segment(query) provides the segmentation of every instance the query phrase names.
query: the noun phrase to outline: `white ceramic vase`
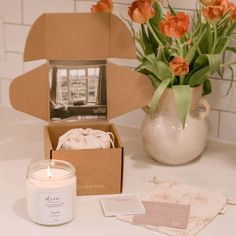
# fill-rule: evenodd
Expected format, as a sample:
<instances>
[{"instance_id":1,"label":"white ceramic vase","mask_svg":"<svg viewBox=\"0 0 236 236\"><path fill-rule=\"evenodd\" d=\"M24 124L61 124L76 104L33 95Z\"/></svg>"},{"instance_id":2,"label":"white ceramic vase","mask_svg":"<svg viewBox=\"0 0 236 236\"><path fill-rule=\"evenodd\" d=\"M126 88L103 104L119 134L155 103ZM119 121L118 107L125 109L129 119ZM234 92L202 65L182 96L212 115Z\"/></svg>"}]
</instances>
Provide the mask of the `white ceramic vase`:
<instances>
[{"instance_id":1,"label":"white ceramic vase","mask_svg":"<svg viewBox=\"0 0 236 236\"><path fill-rule=\"evenodd\" d=\"M189 162L199 156L202 152L206 145L208 134L208 124L206 118L211 110L208 103L201 95L202 87L200 86L192 89L192 102L190 110L187 116L185 127L183 129L178 116L174 96L172 89L168 89L165 91L158 104L157 111L154 116L150 117L148 113L143 122L141 132L144 146L148 154L154 159L159 162L170 165L180 165Z\"/></svg>"}]
</instances>

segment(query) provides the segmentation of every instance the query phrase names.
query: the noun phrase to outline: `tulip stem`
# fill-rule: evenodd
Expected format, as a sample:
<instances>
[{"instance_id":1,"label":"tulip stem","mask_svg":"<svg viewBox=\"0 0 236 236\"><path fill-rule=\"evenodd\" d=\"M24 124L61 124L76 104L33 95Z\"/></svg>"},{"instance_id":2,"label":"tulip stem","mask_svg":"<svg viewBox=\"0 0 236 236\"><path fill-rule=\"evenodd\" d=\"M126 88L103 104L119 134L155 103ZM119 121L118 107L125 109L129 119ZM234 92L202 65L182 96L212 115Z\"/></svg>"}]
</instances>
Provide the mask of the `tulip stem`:
<instances>
[{"instance_id":1,"label":"tulip stem","mask_svg":"<svg viewBox=\"0 0 236 236\"><path fill-rule=\"evenodd\" d=\"M146 23L148 28L151 32L153 36L159 45L160 47L160 45L163 46L164 46L160 40L157 36L150 23L149 22L148 20Z\"/></svg>"},{"instance_id":2,"label":"tulip stem","mask_svg":"<svg viewBox=\"0 0 236 236\"><path fill-rule=\"evenodd\" d=\"M180 39L177 38L176 41L179 48L179 53L181 57L185 56L183 54L183 46L185 46L181 43Z\"/></svg>"},{"instance_id":3,"label":"tulip stem","mask_svg":"<svg viewBox=\"0 0 236 236\"><path fill-rule=\"evenodd\" d=\"M217 41L217 28L216 24L213 24L213 28L214 34L213 44L212 48L211 53L214 53Z\"/></svg>"},{"instance_id":4,"label":"tulip stem","mask_svg":"<svg viewBox=\"0 0 236 236\"><path fill-rule=\"evenodd\" d=\"M167 11L165 9L162 5L158 0L154 1L158 4L161 9L162 13L163 11L165 15Z\"/></svg>"},{"instance_id":5,"label":"tulip stem","mask_svg":"<svg viewBox=\"0 0 236 236\"><path fill-rule=\"evenodd\" d=\"M184 58L184 43L181 43L181 40L178 38L176 38L176 42L179 48L179 53L180 57ZM185 75L180 75L179 78L179 84L182 85L184 84Z\"/></svg>"},{"instance_id":6,"label":"tulip stem","mask_svg":"<svg viewBox=\"0 0 236 236\"><path fill-rule=\"evenodd\" d=\"M185 75L180 75L180 79L179 84L182 85L184 84Z\"/></svg>"}]
</instances>

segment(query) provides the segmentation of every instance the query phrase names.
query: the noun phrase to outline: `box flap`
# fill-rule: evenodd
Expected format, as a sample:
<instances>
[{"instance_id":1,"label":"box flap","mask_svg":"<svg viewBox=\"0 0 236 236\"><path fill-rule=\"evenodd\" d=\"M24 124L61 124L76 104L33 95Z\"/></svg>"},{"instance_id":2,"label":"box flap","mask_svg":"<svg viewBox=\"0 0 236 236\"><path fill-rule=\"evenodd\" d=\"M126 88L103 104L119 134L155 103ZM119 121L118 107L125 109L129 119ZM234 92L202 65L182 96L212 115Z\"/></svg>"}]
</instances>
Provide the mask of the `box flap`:
<instances>
[{"instance_id":1,"label":"box flap","mask_svg":"<svg viewBox=\"0 0 236 236\"><path fill-rule=\"evenodd\" d=\"M14 79L11 83L9 91L11 105L16 109L44 120L49 120L49 114L50 110L49 105L49 93L48 70L49 72L48 64L45 64L41 66Z\"/></svg>"},{"instance_id":2,"label":"box flap","mask_svg":"<svg viewBox=\"0 0 236 236\"><path fill-rule=\"evenodd\" d=\"M134 40L128 29L122 21L115 15L107 13L49 13L41 15L35 22L28 35L25 47L24 56L24 61L28 61L40 59L57 60L70 60L103 59L111 57L136 59L136 52Z\"/></svg>"},{"instance_id":3,"label":"box flap","mask_svg":"<svg viewBox=\"0 0 236 236\"><path fill-rule=\"evenodd\" d=\"M108 119L110 119L126 113L139 108L146 106L150 101L154 90L152 85L148 77L142 74L132 70L111 63L107 63L107 85L108 107Z\"/></svg>"},{"instance_id":4,"label":"box flap","mask_svg":"<svg viewBox=\"0 0 236 236\"><path fill-rule=\"evenodd\" d=\"M107 99L108 112L107 116L108 120L136 109L146 106L149 102L153 93L153 88L149 78L140 73L134 71L111 63L107 63ZM18 110L34 116L49 122L50 118L49 72L49 67L47 63L37 68L20 76L13 80L10 86L10 101L13 107Z\"/></svg>"},{"instance_id":5,"label":"box flap","mask_svg":"<svg viewBox=\"0 0 236 236\"><path fill-rule=\"evenodd\" d=\"M136 58L136 53L135 44L131 34L125 25L119 18L114 15L106 13L51 13L44 14L38 18L32 27L26 42L24 56L25 61L41 59L46 59L50 62L55 61L63 61L102 60L109 57L118 58ZM107 92L107 120L135 109L145 106L149 103L153 92L153 88L148 78L144 75L129 69L110 63L108 63L106 68ZM18 77L11 83L10 90L10 98L12 106L18 110L48 121L50 120L50 110L52 103L50 96L50 83L49 65L46 64Z\"/></svg>"}]
</instances>

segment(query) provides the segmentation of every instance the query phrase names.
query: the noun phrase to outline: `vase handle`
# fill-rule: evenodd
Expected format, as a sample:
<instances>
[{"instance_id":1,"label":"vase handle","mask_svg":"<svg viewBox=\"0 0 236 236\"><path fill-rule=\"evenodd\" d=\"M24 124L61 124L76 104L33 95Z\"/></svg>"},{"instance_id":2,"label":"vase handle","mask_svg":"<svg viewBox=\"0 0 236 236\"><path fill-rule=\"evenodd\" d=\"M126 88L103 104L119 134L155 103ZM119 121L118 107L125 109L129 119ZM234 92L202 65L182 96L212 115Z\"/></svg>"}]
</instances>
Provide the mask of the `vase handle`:
<instances>
[{"instance_id":1,"label":"vase handle","mask_svg":"<svg viewBox=\"0 0 236 236\"><path fill-rule=\"evenodd\" d=\"M200 118L204 119L205 118L208 116L211 110L210 104L209 103L206 99L202 98L201 98L198 105L199 114Z\"/></svg>"}]
</instances>

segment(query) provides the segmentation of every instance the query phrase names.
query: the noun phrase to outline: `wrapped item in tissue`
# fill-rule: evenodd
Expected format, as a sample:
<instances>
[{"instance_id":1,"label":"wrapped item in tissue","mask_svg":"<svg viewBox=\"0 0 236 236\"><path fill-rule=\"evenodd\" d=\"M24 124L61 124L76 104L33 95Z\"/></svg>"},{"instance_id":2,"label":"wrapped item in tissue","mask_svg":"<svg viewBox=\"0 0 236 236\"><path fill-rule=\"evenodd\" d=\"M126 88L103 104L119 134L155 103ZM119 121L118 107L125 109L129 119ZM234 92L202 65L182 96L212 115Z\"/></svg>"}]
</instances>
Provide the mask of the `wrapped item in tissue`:
<instances>
[{"instance_id":1,"label":"wrapped item in tissue","mask_svg":"<svg viewBox=\"0 0 236 236\"><path fill-rule=\"evenodd\" d=\"M97 130L89 128L85 129L81 128L76 128L78 129L72 129L67 132L59 138L58 144L56 150L70 150L91 149L101 149L114 148L114 136L111 132L107 132L99 130Z\"/></svg>"}]
</instances>

